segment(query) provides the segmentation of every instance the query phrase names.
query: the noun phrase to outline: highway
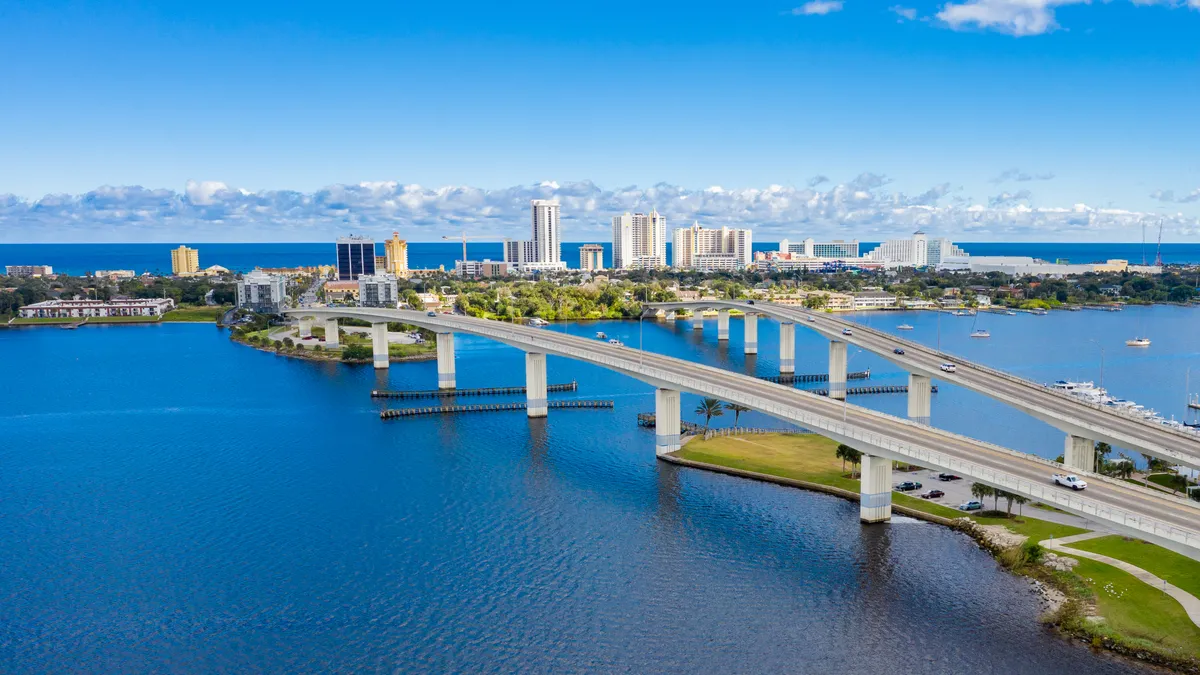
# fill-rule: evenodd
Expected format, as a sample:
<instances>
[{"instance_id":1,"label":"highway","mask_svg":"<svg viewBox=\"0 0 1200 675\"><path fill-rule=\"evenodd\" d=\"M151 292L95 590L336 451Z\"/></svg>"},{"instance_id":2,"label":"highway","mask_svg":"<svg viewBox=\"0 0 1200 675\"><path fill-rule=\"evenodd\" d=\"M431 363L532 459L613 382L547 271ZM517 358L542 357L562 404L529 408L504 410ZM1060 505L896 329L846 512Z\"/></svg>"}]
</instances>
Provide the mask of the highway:
<instances>
[{"instance_id":1,"label":"highway","mask_svg":"<svg viewBox=\"0 0 1200 675\"><path fill-rule=\"evenodd\" d=\"M1200 469L1200 435L1175 429L1120 413L1113 409L1088 403L1068 394L1052 390L1040 384L944 353L918 343L827 313L757 301L752 306L744 301L699 301L687 302L655 303L647 306L656 309L734 309L756 313L810 328L830 339L842 341L874 353L909 371L968 389L1013 406L1067 433L1162 458L1191 468ZM956 364L956 373L941 372L940 365L949 362ZM906 352L902 355L893 353L897 346ZM843 335L842 329L851 329L852 335Z\"/></svg>"},{"instance_id":2,"label":"highway","mask_svg":"<svg viewBox=\"0 0 1200 675\"><path fill-rule=\"evenodd\" d=\"M416 311L358 308L286 310L293 316L343 317L374 321L397 321L438 331L470 334L490 338L526 351L553 354L606 367L656 386L709 396L748 407L852 445L869 454L903 460L956 473L1107 524L1112 528L1194 555L1200 552L1200 504L1109 478L1088 475L1089 488L1081 493L1051 485L1050 476L1062 467L1036 457L788 387L688 361L548 330L454 315L429 316Z\"/></svg>"}]
</instances>

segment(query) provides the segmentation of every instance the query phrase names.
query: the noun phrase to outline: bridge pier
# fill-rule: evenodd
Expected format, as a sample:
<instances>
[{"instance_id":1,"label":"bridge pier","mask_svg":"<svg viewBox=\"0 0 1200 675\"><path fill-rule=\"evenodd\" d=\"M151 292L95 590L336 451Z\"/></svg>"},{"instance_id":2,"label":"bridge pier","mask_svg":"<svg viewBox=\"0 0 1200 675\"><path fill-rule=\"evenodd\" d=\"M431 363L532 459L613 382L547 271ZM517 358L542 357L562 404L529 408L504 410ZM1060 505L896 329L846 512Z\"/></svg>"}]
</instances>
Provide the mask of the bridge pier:
<instances>
[{"instance_id":1,"label":"bridge pier","mask_svg":"<svg viewBox=\"0 0 1200 675\"><path fill-rule=\"evenodd\" d=\"M656 390L655 403L655 414L656 456L672 453L680 449L681 413L681 391L660 388Z\"/></svg>"},{"instance_id":2,"label":"bridge pier","mask_svg":"<svg viewBox=\"0 0 1200 675\"><path fill-rule=\"evenodd\" d=\"M299 321L299 337L300 339L311 337L311 330L313 326L314 320L312 317L302 317Z\"/></svg>"},{"instance_id":3,"label":"bridge pier","mask_svg":"<svg viewBox=\"0 0 1200 675\"><path fill-rule=\"evenodd\" d=\"M892 460L885 458L863 454L862 458L860 482L860 520L864 523L890 522L892 507Z\"/></svg>"},{"instance_id":4,"label":"bridge pier","mask_svg":"<svg viewBox=\"0 0 1200 675\"><path fill-rule=\"evenodd\" d=\"M548 413L547 386L546 353L526 352L525 356L526 370L526 382L527 416L531 418L546 417Z\"/></svg>"},{"instance_id":5,"label":"bridge pier","mask_svg":"<svg viewBox=\"0 0 1200 675\"><path fill-rule=\"evenodd\" d=\"M373 355L373 364L375 369L387 369L389 365L388 332L387 323L372 323L371 328Z\"/></svg>"},{"instance_id":6,"label":"bridge pier","mask_svg":"<svg viewBox=\"0 0 1200 675\"><path fill-rule=\"evenodd\" d=\"M456 389L454 336L453 332L439 332L436 339L438 375L438 389Z\"/></svg>"},{"instance_id":7,"label":"bridge pier","mask_svg":"<svg viewBox=\"0 0 1200 675\"><path fill-rule=\"evenodd\" d=\"M324 320L325 340L324 346L327 348L338 348L340 345L339 326L336 318L333 318Z\"/></svg>"},{"instance_id":8,"label":"bridge pier","mask_svg":"<svg viewBox=\"0 0 1200 675\"><path fill-rule=\"evenodd\" d=\"M744 315L744 355L757 354L758 350L757 331L757 314L749 313Z\"/></svg>"},{"instance_id":9,"label":"bridge pier","mask_svg":"<svg viewBox=\"0 0 1200 675\"><path fill-rule=\"evenodd\" d=\"M795 326L794 322L787 321L780 323L780 375L794 374L795 370Z\"/></svg>"},{"instance_id":10,"label":"bridge pier","mask_svg":"<svg viewBox=\"0 0 1200 675\"><path fill-rule=\"evenodd\" d=\"M1065 441L1064 466L1083 472L1092 472L1096 471L1095 460L1095 442L1087 438L1072 435L1068 435Z\"/></svg>"},{"instance_id":11,"label":"bridge pier","mask_svg":"<svg viewBox=\"0 0 1200 675\"><path fill-rule=\"evenodd\" d=\"M930 424L931 416L931 379L926 376L909 373L908 404L908 416L911 421L926 425Z\"/></svg>"},{"instance_id":12,"label":"bridge pier","mask_svg":"<svg viewBox=\"0 0 1200 675\"><path fill-rule=\"evenodd\" d=\"M847 343L831 339L829 353L829 399L845 400L846 395L847 353Z\"/></svg>"},{"instance_id":13,"label":"bridge pier","mask_svg":"<svg viewBox=\"0 0 1200 675\"><path fill-rule=\"evenodd\" d=\"M718 327L718 341L728 341L729 337L729 327L730 311L728 310L722 309L718 311L717 323Z\"/></svg>"},{"instance_id":14,"label":"bridge pier","mask_svg":"<svg viewBox=\"0 0 1200 675\"><path fill-rule=\"evenodd\" d=\"M671 310L666 313L664 320L669 322L673 322L677 320L677 314L675 310Z\"/></svg>"},{"instance_id":15,"label":"bridge pier","mask_svg":"<svg viewBox=\"0 0 1200 675\"><path fill-rule=\"evenodd\" d=\"M692 311L691 326L693 330L703 330L703 310L697 309Z\"/></svg>"}]
</instances>

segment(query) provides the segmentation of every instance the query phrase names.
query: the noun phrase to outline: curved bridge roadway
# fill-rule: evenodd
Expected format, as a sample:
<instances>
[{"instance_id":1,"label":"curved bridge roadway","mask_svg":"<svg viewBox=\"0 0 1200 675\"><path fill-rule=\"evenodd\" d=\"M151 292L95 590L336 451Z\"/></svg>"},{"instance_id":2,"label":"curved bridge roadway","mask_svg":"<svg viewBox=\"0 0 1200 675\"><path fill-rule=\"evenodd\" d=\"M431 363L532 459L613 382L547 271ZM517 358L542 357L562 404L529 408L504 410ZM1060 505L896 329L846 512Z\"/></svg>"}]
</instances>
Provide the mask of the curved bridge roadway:
<instances>
[{"instance_id":1,"label":"curved bridge roadway","mask_svg":"<svg viewBox=\"0 0 1200 675\"><path fill-rule=\"evenodd\" d=\"M1088 403L1070 395L1018 377L932 349L924 345L829 314L765 302L725 301L650 303L649 308L667 310L735 310L757 314L807 327L830 339L854 345L879 355L911 373L933 378L974 391L1019 409L1071 435L1101 441L1154 456L1200 470L1200 436L1124 415L1103 406ZM949 361L957 365L955 374L942 372L939 365ZM892 353L896 347L903 347L905 354L899 355ZM841 333L844 328L852 329L852 336Z\"/></svg>"},{"instance_id":2,"label":"curved bridge roadway","mask_svg":"<svg viewBox=\"0 0 1200 675\"><path fill-rule=\"evenodd\" d=\"M1032 456L862 408L724 370L679 359L543 329L452 315L429 316L417 311L361 308L286 309L286 314L320 319L351 318L377 323L398 322L419 326L444 334L458 332L489 338L531 353L552 354L605 367L667 390L684 391L740 404L855 447L869 455L906 461L955 473L1103 522L1113 529L1161 544L1195 557L1200 551L1200 505L1130 484L1098 476L1087 476L1091 487L1080 493L1052 486L1048 477L1062 466Z\"/></svg>"}]
</instances>

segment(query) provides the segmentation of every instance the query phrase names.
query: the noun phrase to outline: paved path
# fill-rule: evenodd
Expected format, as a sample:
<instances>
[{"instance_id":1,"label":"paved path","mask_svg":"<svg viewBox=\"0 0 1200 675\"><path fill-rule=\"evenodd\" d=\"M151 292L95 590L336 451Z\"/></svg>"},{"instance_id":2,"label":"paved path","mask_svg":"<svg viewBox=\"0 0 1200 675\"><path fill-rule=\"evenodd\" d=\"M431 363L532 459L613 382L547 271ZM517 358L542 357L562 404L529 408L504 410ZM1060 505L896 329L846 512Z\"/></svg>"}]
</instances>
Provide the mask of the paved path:
<instances>
[{"instance_id":1,"label":"paved path","mask_svg":"<svg viewBox=\"0 0 1200 675\"><path fill-rule=\"evenodd\" d=\"M1086 558L1110 565L1126 572L1154 588L1161 589L1179 602L1193 623L1200 628L1200 599L1141 568L1124 561L1100 554L1069 547L1066 545L1073 543L1106 535L1101 532L1090 532L1082 534L1056 539L1045 540L1040 543L1043 547L1064 554Z\"/></svg>"}]
</instances>

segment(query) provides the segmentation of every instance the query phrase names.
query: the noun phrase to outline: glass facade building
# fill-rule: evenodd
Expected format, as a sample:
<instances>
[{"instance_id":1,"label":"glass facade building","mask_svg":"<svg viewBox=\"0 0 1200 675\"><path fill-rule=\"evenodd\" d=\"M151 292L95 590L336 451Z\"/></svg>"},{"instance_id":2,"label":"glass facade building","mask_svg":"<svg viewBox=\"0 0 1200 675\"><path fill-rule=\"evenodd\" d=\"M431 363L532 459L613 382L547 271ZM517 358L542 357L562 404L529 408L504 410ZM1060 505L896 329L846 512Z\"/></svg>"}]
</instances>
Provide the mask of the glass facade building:
<instances>
[{"instance_id":1,"label":"glass facade building","mask_svg":"<svg viewBox=\"0 0 1200 675\"><path fill-rule=\"evenodd\" d=\"M338 280L345 281L357 280L360 275L374 275L376 271L376 262L375 243L372 239L361 237L352 236L340 238L336 240Z\"/></svg>"}]
</instances>

